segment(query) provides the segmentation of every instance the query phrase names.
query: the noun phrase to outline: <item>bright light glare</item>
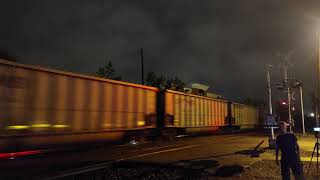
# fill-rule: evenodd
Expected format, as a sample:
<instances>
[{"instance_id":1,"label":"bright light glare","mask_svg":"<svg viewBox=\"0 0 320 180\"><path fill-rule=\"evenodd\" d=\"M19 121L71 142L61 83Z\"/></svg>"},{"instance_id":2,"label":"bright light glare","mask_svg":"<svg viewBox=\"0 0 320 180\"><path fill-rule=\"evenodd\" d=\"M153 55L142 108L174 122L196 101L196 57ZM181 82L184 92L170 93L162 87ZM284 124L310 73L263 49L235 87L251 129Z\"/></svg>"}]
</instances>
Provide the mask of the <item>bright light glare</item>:
<instances>
[{"instance_id":1,"label":"bright light glare","mask_svg":"<svg viewBox=\"0 0 320 180\"><path fill-rule=\"evenodd\" d=\"M314 113L310 113L310 115L311 117L315 117L315 114Z\"/></svg>"},{"instance_id":2,"label":"bright light glare","mask_svg":"<svg viewBox=\"0 0 320 180\"><path fill-rule=\"evenodd\" d=\"M144 126L145 125L145 121L138 121L137 124L139 126Z\"/></svg>"},{"instance_id":3,"label":"bright light glare","mask_svg":"<svg viewBox=\"0 0 320 180\"><path fill-rule=\"evenodd\" d=\"M13 125L11 126L7 126L6 129L13 130L27 129L30 127L26 125Z\"/></svg>"},{"instance_id":4,"label":"bright light glare","mask_svg":"<svg viewBox=\"0 0 320 180\"><path fill-rule=\"evenodd\" d=\"M58 125L53 125L54 128L65 128L70 127L68 125L60 124L56 124Z\"/></svg>"},{"instance_id":5,"label":"bright light glare","mask_svg":"<svg viewBox=\"0 0 320 180\"><path fill-rule=\"evenodd\" d=\"M286 102L282 102L282 105L286 105Z\"/></svg>"},{"instance_id":6,"label":"bright light glare","mask_svg":"<svg viewBox=\"0 0 320 180\"><path fill-rule=\"evenodd\" d=\"M51 127L51 124L32 124L31 127L34 128L46 128Z\"/></svg>"},{"instance_id":7,"label":"bright light glare","mask_svg":"<svg viewBox=\"0 0 320 180\"><path fill-rule=\"evenodd\" d=\"M31 150L29 151L14 152L10 153L0 153L0 159L13 159L17 157L31 155L43 153L45 151L39 150Z\"/></svg>"},{"instance_id":8,"label":"bright light glare","mask_svg":"<svg viewBox=\"0 0 320 180\"><path fill-rule=\"evenodd\" d=\"M131 143L129 144L136 145L139 143L137 141L133 140L129 142Z\"/></svg>"}]
</instances>

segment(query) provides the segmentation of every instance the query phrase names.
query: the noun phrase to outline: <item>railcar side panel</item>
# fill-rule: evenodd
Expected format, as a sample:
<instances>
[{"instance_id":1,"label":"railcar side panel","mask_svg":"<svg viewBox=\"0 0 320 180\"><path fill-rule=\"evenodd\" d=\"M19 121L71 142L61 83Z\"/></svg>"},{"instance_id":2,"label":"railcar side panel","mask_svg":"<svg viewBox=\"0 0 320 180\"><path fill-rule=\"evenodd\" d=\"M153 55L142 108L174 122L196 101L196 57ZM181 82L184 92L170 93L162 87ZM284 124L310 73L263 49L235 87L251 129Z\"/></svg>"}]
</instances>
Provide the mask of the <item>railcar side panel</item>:
<instances>
[{"instance_id":1,"label":"railcar side panel","mask_svg":"<svg viewBox=\"0 0 320 180\"><path fill-rule=\"evenodd\" d=\"M0 135L4 136L11 135L55 133L68 132L78 133L82 132L111 131L129 130L133 129L146 128L145 123L147 115L152 114L156 114L156 96L158 89L149 87L135 85L114 81L68 73L30 66L21 65L0 60Z\"/></svg>"},{"instance_id":2,"label":"railcar side panel","mask_svg":"<svg viewBox=\"0 0 320 180\"><path fill-rule=\"evenodd\" d=\"M0 60L0 147L28 144L30 145L45 144L49 142L57 142L61 143L91 141L98 139L120 139L127 131L145 130L149 128L156 128L159 107L164 107L165 114L164 121L166 127L172 127L176 129L184 129L192 131L215 130L219 127L228 126L228 102L221 100L168 90L164 94L164 104L160 105L163 100L159 101L159 97L163 97L157 88L93 77L21 64ZM258 108L232 102L231 106L232 125L238 126L242 128L251 128L261 125ZM159 116L164 114L161 109Z\"/></svg>"},{"instance_id":3,"label":"railcar side panel","mask_svg":"<svg viewBox=\"0 0 320 180\"><path fill-rule=\"evenodd\" d=\"M241 104L233 103L231 107L232 107L232 115L234 119L233 125L240 126L241 129L252 128L262 125L261 124L259 116L259 109L256 107L245 105Z\"/></svg>"},{"instance_id":4,"label":"railcar side panel","mask_svg":"<svg viewBox=\"0 0 320 180\"><path fill-rule=\"evenodd\" d=\"M227 103L226 101L209 98L185 93L178 92L170 90L167 90L165 94L165 113L174 116L174 127L184 128L185 127L202 127L219 126L223 126L227 125L226 123L227 109Z\"/></svg>"}]
</instances>

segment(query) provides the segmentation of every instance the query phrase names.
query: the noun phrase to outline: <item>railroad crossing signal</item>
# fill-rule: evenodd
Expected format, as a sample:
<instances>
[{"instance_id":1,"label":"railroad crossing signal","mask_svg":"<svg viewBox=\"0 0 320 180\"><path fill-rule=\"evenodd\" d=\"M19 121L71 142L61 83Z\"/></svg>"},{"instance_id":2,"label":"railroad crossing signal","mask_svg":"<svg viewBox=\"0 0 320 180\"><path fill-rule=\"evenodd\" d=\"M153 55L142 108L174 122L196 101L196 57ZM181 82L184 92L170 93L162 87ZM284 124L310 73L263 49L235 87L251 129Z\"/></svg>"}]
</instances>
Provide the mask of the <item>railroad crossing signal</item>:
<instances>
[{"instance_id":1,"label":"railroad crossing signal","mask_svg":"<svg viewBox=\"0 0 320 180\"><path fill-rule=\"evenodd\" d=\"M284 88L284 83L282 82L277 84L276 83L276 88L279 90L283 90Z\"/></svg>"},{"instance_id":2,"label":"railroad crossing signal","mask_svg":"<svg viewBox=\"0 0 320 180\"><path fill-rule=\"evenodd\" d=\"M294 90L291 94L291 98L294 102L296 99L294 95L295 95L295 94Z\"/></svg>"}]
</instances>

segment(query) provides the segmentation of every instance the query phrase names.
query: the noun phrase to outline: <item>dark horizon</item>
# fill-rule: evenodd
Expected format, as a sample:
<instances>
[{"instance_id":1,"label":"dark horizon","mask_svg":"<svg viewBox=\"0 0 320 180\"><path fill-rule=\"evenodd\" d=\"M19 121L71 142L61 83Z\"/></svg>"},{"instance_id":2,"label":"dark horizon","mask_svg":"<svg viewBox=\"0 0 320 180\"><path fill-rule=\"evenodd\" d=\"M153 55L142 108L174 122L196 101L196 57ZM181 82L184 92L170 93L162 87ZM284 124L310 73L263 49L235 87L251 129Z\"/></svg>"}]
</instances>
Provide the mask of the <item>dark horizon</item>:
<instances>
[{"instance_id":1,"label":"dark horizon","mask_svg":"<svg viewBox=\"0 0 320 180\"><path fill-rule=\"evenodd\" d=\"M312 106L310 95L314 88L316 71L316 32L320 25L318 8L320 3L315 1L300 3L288 1L258 1L248 0L239 2L227 1L204 1L200 2L184 1L175 2L167 1L150 1L143 3L139 3L127 1L68 1L41 2L33 1L24 2L12 1L1 2L0 16L3 27L0 31L0 50L17 59L22 63L39 65L56 69L87 74L92 74L108 60L112 61L118 73L122 76L124 80L137 83L141 83L140 54L140 48L144 48L144 59L145 73L153 71L160 74L179 77L189 83L195 82L209 85L212 92L216 92L231 100L239 101L245 98L262 99L266 101L267 97L266 82L266 64L273 64L272 77L272 85L278 83L282 77L282 73L279 68L281 58L278 54L291 54L290 61L292 65L288 71L290 77L300 79L305 85L305 106L310 111ZM278 92L274 89L274 100L278 97L285 98L285 94Z\"/></svg>"}]
</instances>

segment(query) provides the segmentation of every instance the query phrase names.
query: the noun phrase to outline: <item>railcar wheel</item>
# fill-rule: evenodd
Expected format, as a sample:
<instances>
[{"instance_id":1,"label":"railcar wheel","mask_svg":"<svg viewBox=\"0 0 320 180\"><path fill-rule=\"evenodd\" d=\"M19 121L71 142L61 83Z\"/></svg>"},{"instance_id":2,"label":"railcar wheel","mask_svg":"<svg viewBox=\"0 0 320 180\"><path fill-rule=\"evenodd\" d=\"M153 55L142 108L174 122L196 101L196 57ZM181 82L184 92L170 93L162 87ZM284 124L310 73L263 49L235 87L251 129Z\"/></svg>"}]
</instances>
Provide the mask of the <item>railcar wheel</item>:
<instances>
[{"instance_id":1,"label":"railcar wheel","mask_svg":"<svg viewBox=\"0 0 320 180\"><path fill-rule=\"evenodd\" d=\"M177 130L173 128L166 128L168 129L164 129L161 131L162 137L163 139L169 141L174 141L176 138L177 134Z\"/></svg>"},{"instance_id":2,"label":"railcar wheel","mask_svg":"<svg viewBox=\"0 0 320 180\"><path fill-rule=\"evenodd\" d=\"M134 131L130 132L126 133L126 134L123 140L124 143L139 143L147 141L146 136L144 131Z\"/></svg>"}]
</instances>

